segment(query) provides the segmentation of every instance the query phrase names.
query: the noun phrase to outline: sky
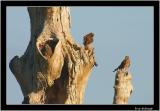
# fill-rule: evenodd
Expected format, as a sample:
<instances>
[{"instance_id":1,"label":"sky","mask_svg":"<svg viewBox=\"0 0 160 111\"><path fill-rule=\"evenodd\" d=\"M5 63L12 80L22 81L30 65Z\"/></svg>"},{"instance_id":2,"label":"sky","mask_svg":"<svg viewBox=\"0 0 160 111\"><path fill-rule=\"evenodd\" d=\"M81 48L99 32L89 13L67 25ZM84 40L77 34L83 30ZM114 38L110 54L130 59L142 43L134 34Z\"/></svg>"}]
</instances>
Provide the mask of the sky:
<instances>
[{"instance_id":1,"label":"sky","mask_svg":"<svg viewBox=\"0 0 160 111\"><path fill-rule=\"evenodd\" d=\"M84 97L84 104L113 104L114 91L113 86L114 86L115 74L113 71L119 65L126 55L130 56L131 62L130 71L132 74L132 81L134 90L129 100L129 104L153 104L154 99L153 97L154 91L154 86L153 82L154 77L153 68L153 43L154 39L153 30L153 7L146 6L144 7L128 7L109 6L101 7L74 7L70 7L72 24L71 28L71 32L74 38L77 43L82 44L82 40L84 35L92 31L95 35L94 44L96 56L98 67L93 68L93 69L87 84ZM29 16L27 11L27 7L7 7L7 71L7 81L6 79L7 87L7 95L6 99L8 104L20 104L23 100L23 96L19 85L16 79L13 75L9 68L9 62L15 55L21 56L23 55L28 45L30 38L30 23Z\"/></svg>"}]
</instances>

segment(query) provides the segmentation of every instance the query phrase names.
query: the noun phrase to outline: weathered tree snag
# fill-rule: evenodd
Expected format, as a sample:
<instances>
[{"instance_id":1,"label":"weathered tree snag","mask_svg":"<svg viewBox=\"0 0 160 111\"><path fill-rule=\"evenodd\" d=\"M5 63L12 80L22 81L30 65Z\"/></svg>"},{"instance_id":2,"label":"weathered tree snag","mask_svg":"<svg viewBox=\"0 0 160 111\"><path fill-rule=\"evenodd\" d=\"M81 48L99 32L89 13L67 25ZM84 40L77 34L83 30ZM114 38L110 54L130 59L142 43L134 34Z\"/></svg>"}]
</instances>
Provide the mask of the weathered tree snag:
<instances>
[{"instance_id":1,"label":"weathered tree snag","mask_svg":"<svg viewBox=\"0 0 160 111\"><path fill-rule=\"evenodd\" d=\"M70 15L70 11L68 7L28 7L29 17L30 15L31 31L31 37L30 42L26 51L22 57L15 56L10 62L9 66L16 78L21 87L24 97L23 104L82 104L85 87L87 83L90 74L95 64L96 64L94 54L94 48L92 47L85 49L85 46L81 46L75 43L70 32L71 24Z\"/></svg>"},{"instance_id":2,"label":"weathered tree snag","mask_svg":"<svg viewBox=\"0 0 160 111\"><path fill-rule=\"evenodd\" d=\"M132 93L133 89L132 83L131 82L132 78L131 73L130 73L127 71L123 70L119 70L116 72L115 83L114 89L115 91L113 104L128 104L128 100Z\"/></svg>"}]
</instances>

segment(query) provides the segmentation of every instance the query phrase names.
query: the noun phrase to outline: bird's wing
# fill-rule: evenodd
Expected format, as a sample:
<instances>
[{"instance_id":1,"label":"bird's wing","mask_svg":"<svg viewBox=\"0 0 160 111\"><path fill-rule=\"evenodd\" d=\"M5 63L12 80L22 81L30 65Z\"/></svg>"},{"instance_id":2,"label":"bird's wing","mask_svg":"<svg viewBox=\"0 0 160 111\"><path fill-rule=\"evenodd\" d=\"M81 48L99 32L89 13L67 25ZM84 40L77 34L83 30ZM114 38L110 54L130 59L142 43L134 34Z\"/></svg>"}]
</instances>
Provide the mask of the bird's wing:
<instances>
[{"instance_id":1,"label":"bird's wing","mask_svg":"<svg viewBox=\"0 0 160 111\"><path fill-rule=\"evenodd\" d=\"M120 69L124 68L125 64L126 64L126 60L123 60L119 67Z\"/></svg>"}]
</instances>

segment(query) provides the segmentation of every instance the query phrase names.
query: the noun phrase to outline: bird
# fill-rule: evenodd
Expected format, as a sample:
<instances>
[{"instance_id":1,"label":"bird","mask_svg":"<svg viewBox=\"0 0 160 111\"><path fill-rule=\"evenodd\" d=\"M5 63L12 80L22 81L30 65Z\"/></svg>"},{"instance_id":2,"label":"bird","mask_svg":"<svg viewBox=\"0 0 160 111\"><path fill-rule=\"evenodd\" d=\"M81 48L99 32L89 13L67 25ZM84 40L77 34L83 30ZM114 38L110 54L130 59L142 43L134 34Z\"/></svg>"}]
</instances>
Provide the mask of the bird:
<instances>
[{"instance_id":1,"label":"bird","mask_svg":"<svg viewBox=\"0 0 160 111\"><path fill-rule=\"evenodd\" d=\"M130 65L131 62L129 56L125 56L125 58L121 63L113 72L117 71L118 69L122 70L123 69L128 69Z\"/></svg>"},{"instance_id":2,"label":"bird","mask_svg":"<svg viewBox=\"0 0 160 111\"><path fill-rule=\"evenodd\" d=\"M94 38L94 33L91 32L89 33L88 34L84 36L83 41L83 45L85 46L85 50L90 50L88 51L89 55L94 55L94 49L92 45L93 41L94 41L93 36ZM96 66L97 68L98 65L96 61L95 61L94 62L94 66ZM95 57L94 59L95 60Z\"/></svg>"},{"instance_id":3,"label":"bird","mask_svg":"<svg viewBox=\"0 0 160 111\"><path fill-rule=\"evenodd\" d=\"M89 46L92 42L93 44L94 39L93 41L94 33L93 34L92 32L84 36L83 40L83 44L84 44L86 50L87 50L91 47Z\"/></svg>"},{"instance_id":4,"label":"bird","mask_svg":"<svg viewBox=\"0 0 160 111\"><path fill-rule=\"evenodd\" d=\"M52 54L52 50L50 46L48 45L50 44L45 44L42 49L41 51L43 55L47 58L50 58Z\"/></svg>"}]
</instances>

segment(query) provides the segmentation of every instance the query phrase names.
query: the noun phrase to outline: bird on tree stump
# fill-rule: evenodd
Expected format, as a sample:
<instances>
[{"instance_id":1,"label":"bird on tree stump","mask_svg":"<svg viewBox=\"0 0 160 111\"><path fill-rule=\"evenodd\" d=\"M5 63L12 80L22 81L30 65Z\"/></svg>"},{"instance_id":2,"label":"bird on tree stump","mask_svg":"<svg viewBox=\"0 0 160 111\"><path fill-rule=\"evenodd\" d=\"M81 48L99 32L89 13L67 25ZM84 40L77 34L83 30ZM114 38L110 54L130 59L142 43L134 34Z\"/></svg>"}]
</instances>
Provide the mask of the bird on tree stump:
<instances>
[{"instance_id":1,"label":"bird on tree stump","mask_svg":"<svg viewBox=\"0 0 160 111\"><path fill-rule=\"evenodd\" d=\"M125 56L125 58L121 63L113 72L117 71L118 70L124 70L122 69L127 70L128 70L129 67L131 63L129 56Z\"/></svg>"},{"instance_id":2,"label":"bird on tree stump","mask_svg":"<svg viewBox=\"0 0 160 111\"><path fill-rule=\"evenodd\" d=\"M114 91L115 91L114 97L113 104L128 104L129 100L128 102L130 96L131 96L133 89L132 81L132 77L131 72L128 71L130 70L128 70L131 63L130 60L129 56L125 56L125 58L121 63L113 72L117 71L116 72L115 79Z\"/></svg>"},{"instance_id":3,"label":"bird on tree stump","mask_svg":"<svg viewBox=\"0 0 160 111\"><path fill-rule=\"evenodd\" d=\"M90 34L85 35L83 40L83 44L84 44L86 50L88 50L93 47L90 45L92 44L94 40L93 41L94 34L92 33L88 33Z\"/></svg>"},{"instance_id":4,"label":"bird on tree stump","mask_svg":"<svg viewBox=\"0 0 160 111\"><path fill-rule=\"evenodd\" d=\"M92 45L93 41L94 41L93 36L94 38L94 33L90 32L92 33L88 33L88 34L84 36L83 40L83 44L85 48L85 50L87 50L89 55L94 55L94 49ZM96 60L94 64L97 68L98 64L96 62Z\"/></svg>"}]
</instances>

